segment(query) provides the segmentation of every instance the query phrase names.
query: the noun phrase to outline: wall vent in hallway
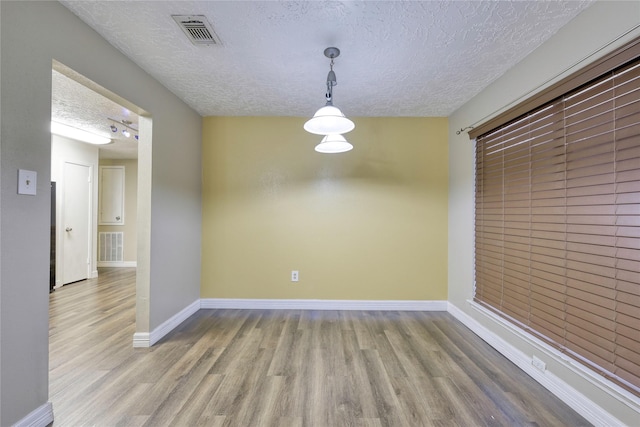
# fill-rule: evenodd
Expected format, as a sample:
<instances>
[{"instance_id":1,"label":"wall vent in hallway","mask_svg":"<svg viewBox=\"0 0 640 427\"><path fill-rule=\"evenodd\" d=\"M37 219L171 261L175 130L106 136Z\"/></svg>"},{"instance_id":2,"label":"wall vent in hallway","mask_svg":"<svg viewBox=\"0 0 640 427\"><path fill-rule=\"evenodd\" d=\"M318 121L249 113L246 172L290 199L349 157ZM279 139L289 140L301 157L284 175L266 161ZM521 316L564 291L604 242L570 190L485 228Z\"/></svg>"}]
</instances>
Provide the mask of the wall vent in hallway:
<instances>
[{"instance_id":1,"label":"wall vent in hallway","mask_svg":"<svg viewBox=\"0 0 640 427\"><path fill-rule=\"evenodd\" d=\"M99 232L99 262L123 262L123 244L124 232Z\"/></svg>"}]
</instances>

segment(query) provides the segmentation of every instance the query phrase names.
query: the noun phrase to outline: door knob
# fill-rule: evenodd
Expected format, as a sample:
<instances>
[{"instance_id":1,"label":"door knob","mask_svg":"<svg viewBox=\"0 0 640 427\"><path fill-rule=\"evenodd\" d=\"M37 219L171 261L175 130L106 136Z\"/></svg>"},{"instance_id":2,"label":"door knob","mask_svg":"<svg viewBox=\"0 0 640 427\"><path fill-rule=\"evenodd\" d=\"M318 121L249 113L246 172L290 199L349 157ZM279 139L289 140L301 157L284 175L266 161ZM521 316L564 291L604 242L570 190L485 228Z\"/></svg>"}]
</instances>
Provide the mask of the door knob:
<instances>
[{"instance_id":1,"label":"door knob","mask_svg":"<svg viewBox=\"0 0 640 427\"><path fill-rule=\"evenodd\" d=\"M116 216L116 220L118 220L119 221L121 217L120 216Z\"/></svg>"},{"instance_id":2,"label":"door knob","mask_svg":"<svg viewBox=\"0 0 640 427\"><path fill-rule=\"evenodd\" d=\"M72 228L70 227L66 227L65 231L68 232L72 231Z\"/></svg>"}]
</instances>

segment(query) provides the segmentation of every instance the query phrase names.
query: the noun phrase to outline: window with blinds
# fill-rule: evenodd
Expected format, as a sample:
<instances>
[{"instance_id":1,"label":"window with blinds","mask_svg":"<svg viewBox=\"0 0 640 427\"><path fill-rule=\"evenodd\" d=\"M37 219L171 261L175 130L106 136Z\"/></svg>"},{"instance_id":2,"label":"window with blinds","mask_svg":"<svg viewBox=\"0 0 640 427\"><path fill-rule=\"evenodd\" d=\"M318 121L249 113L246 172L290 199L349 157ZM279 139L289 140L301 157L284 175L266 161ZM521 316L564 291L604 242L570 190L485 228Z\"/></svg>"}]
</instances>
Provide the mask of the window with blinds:
<instances>
[{"instance_id":1,"label":"window with blinds","mask_svg":"<svg viewBox=\"0 0 640 427\"><path fill-rule=\"evenodd\" d=\"M636 59L476 139L475 262L475 301L489 308L635 394L640 396L640 60Z\"/></svg>"}]
</instances>

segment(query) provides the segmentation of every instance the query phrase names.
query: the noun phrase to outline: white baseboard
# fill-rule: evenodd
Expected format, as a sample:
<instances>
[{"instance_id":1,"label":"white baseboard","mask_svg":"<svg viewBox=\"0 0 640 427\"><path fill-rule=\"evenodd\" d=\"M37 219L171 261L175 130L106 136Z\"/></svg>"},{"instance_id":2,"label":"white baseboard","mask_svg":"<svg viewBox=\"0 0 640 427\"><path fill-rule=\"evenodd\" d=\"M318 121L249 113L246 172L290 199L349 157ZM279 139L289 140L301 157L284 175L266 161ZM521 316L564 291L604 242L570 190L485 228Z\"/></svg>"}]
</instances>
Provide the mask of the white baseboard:
<instances>
[{"instance_id":1,"label":"white baseboard","mask_svg":"<svg viewBox=\"0 0 640 427\"><path fill-rule=\"evenodd\" d=\"M316 310L358 310L397 311L447 311L447 301L377 301L373 300L367 301L343 300L293 300L287 299L283 300L263 299L201 299L194 302L150 332L136 332L133 336L133 348L147 348L153 345L181 323L200 309L293 309Z\"/></svg>"},{"instance_id":2,"label":"white baseboard","mask_svg":"<svg viewBox=\"0 0 640 427\"><path fill-rule=\"evenodd\" d=\"M150 333L142 332L136 332L133 336L133 347L136 348L146 348L151 347L150 338Z\"/></svg>"},{"instance_id":3,"label":"white baseboard","mask_svg":"<svg viewBox=\"0 0 640 427\"><path fill-rule=\"evenodd\" d=\"M130 267L137 267L137 261L131 261L113 262L109 262L101 261L97 263L98 268L99 267Z\"/></svg>"},{"instance_id":4,"label":"white baseboard","mask_svg":"<svg viewBox=\"0 0 640 427\"><path fill-rule=\"evenodd\" d=\"M51 402L47 402L31 412L25 417L13 425L13 427L45 427L50 424L54 421L53 408Z\"/></svg>"},{"instance_id":5,"label":"white baseboard","mask_svg":"<svg viewBox=\"0 0 640 427\"><path fill-rule=\"evenodd\" d=\"M313 310L337 310L388 311L447 311L448 301L387 300L322 300L300 299L228 299L202 298L201 303L201 309L290 309Z\"/></svg>"},{"instance_id":6,"label":"white baseboard","mask_svg":"<svg viewBox=\"0 0 640 427\"><path fill-rule=\"evenodd\" d=\"M525 354L454 305L449 302L448 312L508 359L561 400L593 424L597 426L624 426L624 424L613 415L598 405L554 374L548 370L542 371L534 367L532 363L532 356ZM563 364L573 363L546 344L534 337L529 338L527 332L521 331L518 335L521 339L525 339L544 353L546 357L552 358ZM479 308L485 315L510 329L515 327L487 310ZM628 397L623 399L621 395L618 400L624 401L631 407ZM582 376L594 376L586 372ZM620 393L626 393L621 388ZM570 369L577 373L575 368ZM593 384L597 386L592 379Z\"/></svg>"},{"instance_id":7,"label":"white baseboard","mask_svg":"<svg viewBox=\"0 0 640 427\"><path fill-rule=\"evenodd\" d=\"M199 310L201 305L200 300L196 300L188 306L153 330L149 333L139 332L134 333L133 338L133 348L144 348L152 346L184 321Z\"/></svg>"}]
</instances>

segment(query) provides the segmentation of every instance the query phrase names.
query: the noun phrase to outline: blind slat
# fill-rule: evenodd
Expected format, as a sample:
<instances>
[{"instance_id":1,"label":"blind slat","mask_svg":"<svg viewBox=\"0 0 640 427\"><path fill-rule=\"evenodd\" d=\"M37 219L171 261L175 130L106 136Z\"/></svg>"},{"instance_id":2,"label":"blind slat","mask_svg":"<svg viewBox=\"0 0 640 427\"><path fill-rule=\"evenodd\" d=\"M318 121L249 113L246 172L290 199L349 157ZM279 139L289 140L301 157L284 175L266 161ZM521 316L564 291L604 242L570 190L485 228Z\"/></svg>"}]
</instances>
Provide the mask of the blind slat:
<instances>
[{"instance_id":1,"label":"blind slat","mask_svg":"<svg viewBox=\"0 0 640 427\"><path fill-rule=\"evenodd\" d=\"M476 143L476 286L474 299L632 392L640 396L640 225L640 59L636 56L632 62L606 74L497 129L478 136ZM634 46L640 56L640 39Z\"/></svg>"}]
</instances>

